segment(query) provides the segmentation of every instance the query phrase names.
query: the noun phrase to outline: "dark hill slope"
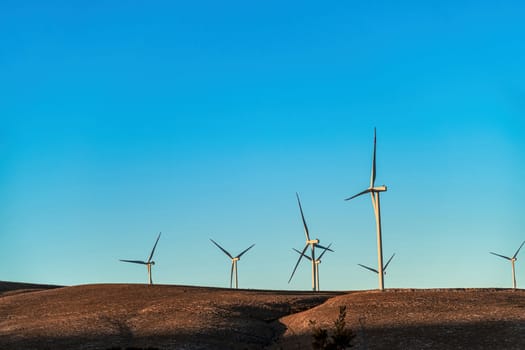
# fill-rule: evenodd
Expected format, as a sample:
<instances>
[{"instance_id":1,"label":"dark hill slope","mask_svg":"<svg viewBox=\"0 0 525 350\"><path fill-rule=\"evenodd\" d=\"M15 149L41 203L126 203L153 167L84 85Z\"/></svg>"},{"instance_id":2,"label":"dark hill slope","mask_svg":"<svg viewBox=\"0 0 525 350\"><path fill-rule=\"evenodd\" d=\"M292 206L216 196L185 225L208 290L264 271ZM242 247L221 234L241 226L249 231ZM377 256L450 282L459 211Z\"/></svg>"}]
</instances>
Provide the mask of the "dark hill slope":
<instances>
[{"instance_id":1,"label":"dark hill slope","mask_svg":"<svg viewBox=\"0 0 525 350\"><path fill-rule=\"evenodd\" d=\"M259 349L269 344L284 331L284 327L275 321L281 316L311 308L340 293L324 293L235 290L212 288L154 285L85 285L0 297L0 349L104 349L116 346L123 347L156 347L162 349L226 349L230 348L249 349Z\"/></svg>"},{"instance_id":2,"label":"dark hill slope","mask_svg":"<svg viewBox=\"0 0 525 350\"><path fill-rule=\"evenodd\" d=\"M316 320L318 324L329 328L337 316L341 305L347 305L347 322L357 335L355 342L357 349L520 349L525 349L525 290L483 289L441 289L439 290L392 290L381 293L376 291L357 292L332 298L323 304L303 312L283 317L280 321L288 328L279 344L285 348L308 348L311 342L311 327L308 320Z\"/></svg>"},{"instance_id":3,"label":"dark hill slope","mask_svg":"<svg viewBox=\"0 0 525 350\"><path fill-rule=\"evenodd\" d=\"M31 292L49 289L60 288L60 286L52 285L35 284L27 283L14 282L0 281L0 297L8 295L12 295L20 293Z\"/></svg>"}]
</instances>

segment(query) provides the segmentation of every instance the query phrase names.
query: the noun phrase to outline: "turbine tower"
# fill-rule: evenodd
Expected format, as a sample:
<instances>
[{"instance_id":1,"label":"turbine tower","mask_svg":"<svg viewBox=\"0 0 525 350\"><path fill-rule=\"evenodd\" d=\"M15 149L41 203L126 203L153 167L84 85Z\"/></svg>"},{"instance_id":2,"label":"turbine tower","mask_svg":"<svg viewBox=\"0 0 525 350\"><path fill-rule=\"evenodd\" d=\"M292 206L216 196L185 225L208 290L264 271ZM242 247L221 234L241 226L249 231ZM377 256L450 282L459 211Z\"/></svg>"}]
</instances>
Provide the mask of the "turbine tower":
<instances>
[{"instance_id":1,"label":"turbine tower","mask_svg":"<svg viewBox=\"0 0 525 350\"><path fill-rule=\"evenodd\" d=\"M512 267L513 289L515 289L517 288L516 282L515 269L515 261L516 263L518 253L525 243L525 241L524 240L518 249L512 257L509 257L492 252L489 252L492 254L508 260L511 261Z\"/></svg>"},{"instance_id":2,"label":"turbine tower","mask_svg":"<svg viewBox=\"0 0 525 350\"><path fill-rule=\"evenodd\" d=\"M140 264L145 265L147 266L149 282L150 285L152 285L152 278L151 267L156 263L152 260L154 253L155 249L160 238L161 234L160 232L153 247L153 248L147 261L135 260L128 260L120 259L120 261L124 262Z\"/></svg>"},{"instance_id":3,"label":"turbine tower","mask_svg":"<svg viewBox=\"0 0 525 350\"><path fill-rule=\"evenodd\" d=\"M334 252L328 247L324 247L319 245L320 239L310 239L309 231L305 220L300 200L297 192L296 195L299 207L304 228L305 232L306 239L306 243L296 264L294 268L288 283L292 280L294 274L301 260L301 259L304 254L309 246L311 249L311 254L310 258L312 265L312 290L316 292L316 270L315 247L331 251Z\"/></svg>"},{"instance_id":4,"label":"turbine tower","mask_svg":"<svg viewBox=\"0 0 525 350\"><path fill-rule=\"evenodd\" d=\"M232 262L231 270L230 283L230 288L232 288L232 282L234 273L235 271L235 287L237 290L238 286L238 280L237 263L240 259L242 255L252 248L255 244L253 244L249 247L236 256L234 257L227 251L216 242L212 239L210 238L211 242L214 244L230 258Z\"/></svg>"},{"instance_id":5,"label":"turbine tower","mask_svg":"<svg viewBox=\"0 0 525 350\"><path fill-rule=\"evenodd\" d=\"M386 275L386 270L388 265L395 255L395 252L389 259L383 268L383 274ZM379 273L376 269L366 266L367 265L357 264L362 267L378 274Z\"/></svg>"},{"instance_id":6,"label":"turbine tower","mask_svg":"<svg viewBox=\"0 0 525 350\"><path fill-rule=\"evenodd\" d=\"M315 261L316 273L315 272L316 278L316 290L319 291L320 291L319 280L319 265L321 262L321 258L330 247L331 246L331 242L322 252L319 256ZM302 252L294 248L292 249L302 256L303 257L311 261L311 257L307 256L309 255L302 254Z\"/></svg>"},{"instance_id":7,"label":"turbine tower","mask_svg":"<svg viewBox=\"0 0 525 350\"><path fill-rule=\"evenodd\" d=\"M347 201L367 193L371 194L372 203L376 220L377 239L378 261L379 290L384 290L383 269L382 237L381 225L380 202L380 193L387 191L387 187L384 185L375 187L376 169L376 130L374 127L374 143L372 165L370 184L369 188L355 195L345 199Z\"/></svg>"}]
</instances>

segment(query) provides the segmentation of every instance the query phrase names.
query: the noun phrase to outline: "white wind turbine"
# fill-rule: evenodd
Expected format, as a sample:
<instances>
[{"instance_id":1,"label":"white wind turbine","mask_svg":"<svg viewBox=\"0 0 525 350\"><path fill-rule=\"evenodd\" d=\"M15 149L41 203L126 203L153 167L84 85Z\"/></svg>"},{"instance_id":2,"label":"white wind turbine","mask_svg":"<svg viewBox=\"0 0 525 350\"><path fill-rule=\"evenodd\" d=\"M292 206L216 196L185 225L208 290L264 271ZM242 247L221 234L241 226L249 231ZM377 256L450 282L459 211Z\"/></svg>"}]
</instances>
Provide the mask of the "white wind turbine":
<instances>
[{"instance_id":1,"label":"white wind turbine","mask_svg":"<svg viewBox=\"0 0 525 350\"><path fill-rule=\"evenodd\" d=\"M386 270L388 265L395 255L395 252L389 259L383 268L383 274L386 275ZM366 265L358 264L360 266L373 272L378 273L379 273L378 270L375 269L367 266Z\"/></svg>"},{"instance_id":2,"label":"white wind turbine","mask_svg":"<svg viewBox=\"0 0 525 350\"><path fill-rule=\"evenodd\" d=\"M234 257L227 251L216 242L212 239L210 238L211 242L214 244L221 250L231 259L232 263L231 269L230 284L230 288L232 288L232 282L234 273L235 271L235 287L237 290L238 286L238 280L237 263L240 259L242 255L252 248L255 244L253 244L249 247L236 256Z\"/></svg>"},{"instance_id":3,"label":"white wind turbine","mask_svg":"<svg viewBox=\"0 0 525 350\"><path fill-rule=\"evenodd\" d=\"M513 287L515 290L517 287L516 283L515 270L515 261L516 263L518 253L525 243L525 241L524 240L518 249L512 257L509 257L502 255L496 253L490 252L492 254L508 260L511 261L512 267Z\"/></svg>"},{"instance_id":4,"label":"white wind turbine","mask_svg":"<svg viewBox=\"0 0 525 350\"><path fill-rule=\"evenodd\" d=\"M147 266L149 282L150 285L152 285L152 278L151 267L156 263L152 260L154 253L155 249L160 238L161 234L160 232L159 234L149 257L147 261L135 260L126 260L120 259L120 261L124 262L140 264L145 265Z\"/></svg>"},{"instance_id":5,"label":"white wind turbine","mask_svg":"<svg viewBox=\"0 0 525 350\"><path fill-rule=\"evenodd\" d=\"M380 192L384 192L387 191L387 187L384 185L375 187L376 169L376 130L374 127L374 141L373 156L371 176L370 185L367 189L355 195L345 199L345 200L349 200L367 193L371 193L372 202L374 210L376 220L377 240L378 262L379 289L384 291L383 268L382 238L381 225L380 202Z\"/></svg>"},{"instance_id":6,"label":"white wind turbine","mask_svg":"<svg viewBox=\"0 0 525 350\"><path fill-rule=\"evenodd\" d=\"M288 283L292 280L294 274L300 262L302 257L306 251L309 246L311 249L311 254L310 258L312 265L312 290L316 292L316 270L315 247L331 251L334 252L328 247L324 247L319 245L320 239L310 239L309 232L304 216L300 200L297 192L296 195L299 207L304 228L305 232L306 239L306 243L296 264L294 268Z\"/></svg>"},{"instance_id":7,"label":"white wind turbine","mask_svg":"<svg viewBox=\"0 0 525 350\"><path fill-rule=\"evenodd\" d=\"M319 256L315 261L315 265L316 271L315 270L316 280L316 290L318 291L320 290L319 281L319 265L322 261L321 260L322 257L329 248L330 248L331 244L331 242L322 252ZM307 255L303 254L302 252L294 248L292 249L295 251L303 257L311 261L313 259Z\"/></svg>"}]
</instances>

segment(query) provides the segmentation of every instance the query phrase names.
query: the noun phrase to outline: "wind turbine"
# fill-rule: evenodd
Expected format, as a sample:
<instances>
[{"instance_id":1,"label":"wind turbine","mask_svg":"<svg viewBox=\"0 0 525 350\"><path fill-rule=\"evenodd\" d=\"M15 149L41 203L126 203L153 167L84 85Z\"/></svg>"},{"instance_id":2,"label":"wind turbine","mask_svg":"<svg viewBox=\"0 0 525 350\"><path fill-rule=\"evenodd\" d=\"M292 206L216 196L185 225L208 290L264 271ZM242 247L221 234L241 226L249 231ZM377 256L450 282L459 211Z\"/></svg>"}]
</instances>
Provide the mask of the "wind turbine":
<instances>
[{"instance_id":1,"label":"wind turbine","mask_svg":"<svg viewBox=\"0 0 525 350\"><path fill-rule=\"evenodd\" d=\"M373 155L371 175L370 184L369 188L355 195L345 199L347 201L367 193L371 194L372 203L376 220L377 239L378 261L379 290L384 290L383 269L382 237L381 228L380 200L380 192L384 192L387 191L387 187L384 185L375 187L376 169L376 130L374 127L374 142Z\"/></svg>"},{"instance_id":2,"label":"wind turbine","mask_svg":"<svg viewBox=\"0 0 525 350\"><path fill-rule=\"evenodd\" d=\"M155 249L160 238L161 234L160 232L159 234L154 245L149 257L147 261L133 260L128 260L120 259L120 261L124 262L140 264L148 266L147 267L149 280L149 284L152 285L152 280L151 267L156 263L152 260L154 253Z\"/></svg>"},{"instance_id":3,"label":"wind turbine","mask_svg":"<svg viewBox=\"0 0 525 350\"><path fill-rule=\"evenodd\" d=\"M249 247L236 256L234 257L227 251L216 242L212 239L210 238L211 242L214 244L221 250L230 258L232 262L231 271L230 284L230 288L232 288L232 283L234 271L235 271L235 287L237 290L238 286L238 280L237 263L240 259L242 255L252 248L255 244L253 244Z\"/></svg>"},{"instance_id":4,"label":"wind turbine","mask_svg":"<svg viewBox=\"0 0 525 350\"><path fill-rule=\"evenodd\" d=\"M386 275L386 269L390 262L393 258L395 256L395 252L389 259L383 268L383 274ZM366 265L358 264L360 266L373 272L378 273L379 273L378 270L375 269L367 266Z\"/></svg>"},{"instance_id":5,"label":"wind turbine","mask_svg":"<svg viewBox=\"0 0 525 350\"><path fill-rule=\"evenodd\" d=\"M296 264L294 268L288 283L292 280L294 274L301 260L302 256L304 256L307 249L310 245L311 250L311 254L310 258L312 265L312 287L313 291L316 291L316 268L315 249L316 247L334 252L328 247L324 247L319 245L320 239L310 239L310 237L307 225L304 216L300 200L297 192L296 195L299 207L304 228L305 232L306 239L306 243Z\"/></svg>"},{"instance_id":6,"label":"wind turbine","mask_svg":"<svg viewBox=\"0 0 525 350\"><path fill-rule=\"evenodd\" d=\"M321 262L321 258L330 247L331 246L331 242L322 252L319 256L315 261L315 265L316 271L315 276L316 274L316 290L318 291L320 290L319 283L319 265ZM302 253L302 252L294 248L292 249L295 251L303 257L311 261L311 257Z\"/></svg>"},{"instance_id":7,"label":"wind turbine","mask_svg":"<svg viewBox=\"0 0 525 350\"><path fill-rule=\"evenodd\" d=\"M516 284L515 269L515 261L517 260L517 256L520 250L523 246L525 243L525 241L524 240L518 249L512 257L509 257L492 252L489 252L492 254L508 260L511 261L512 266L513 284L513 289L515 289L517 288Z\"/></svg>"}]
</instances>

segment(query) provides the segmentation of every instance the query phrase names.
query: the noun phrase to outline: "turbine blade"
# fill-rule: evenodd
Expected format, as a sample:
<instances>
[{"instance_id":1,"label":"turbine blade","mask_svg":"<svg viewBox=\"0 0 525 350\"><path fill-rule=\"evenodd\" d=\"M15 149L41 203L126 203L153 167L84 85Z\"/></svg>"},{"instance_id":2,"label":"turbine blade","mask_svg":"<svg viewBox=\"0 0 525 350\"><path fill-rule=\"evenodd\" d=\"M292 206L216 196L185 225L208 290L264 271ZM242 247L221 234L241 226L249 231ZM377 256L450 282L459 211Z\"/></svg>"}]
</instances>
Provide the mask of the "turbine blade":
<instances>
[{"instance_id":1,"label":"turbine blade","mask_svg":"<svg viewBox=\"0 0 525 350\"><path fill-rule=\"evenodd\" d=\"M376 128L374 128L374 139L373 158L371 174L370 188L373 188L374 186L376 175Z\"/></svg>"},{"instance_id":2,"label":"turbine blade","mask_svg":"<svg viewBox=\"0 0 525 350\"><path fill-rule=\"evenodd\" d=\"M233 256L227 251L223 248L216 242L212 239L210 238L211 241L231 259L233 259Z\"/></svg>"},{"instance_id":3,"label":"turbine blade","mask_svg":"<svg viewBox=\"0 0 525 350\"><path fill-rule=\"evenodd\" d=\"M296 195L298 203L300 210L301 215L304 227L306 238L307 242L308 241L310 240L308 227L307 226L302 208L298 193L296 191Z\"/></svg>"},{"instance_id":4,"label":"turbine blade","mask_svg":"<svg viewBox=\"0 0 525 350\"><path fill-rule=\"evenodd\" d=\"M331 243L327 246L329 247L324 248L324 249L320 255L317 259L318 260L320 260L325 253L325 252L329 250L333 252L334 251L330 249L330 246L333 244ZM318 245L318 247L322 247L320 246Z\"/></svg>"},{"instance_id":5,"label":"turbine blade","mask_svg":"<svg viewBox=\"0 0 525 350\"><path fill-rule=\"evenodd\" d=\"M506 256L501 255L496 253L490 252L492 254L503 258L508 260L512 260L512 259Z\"/></svg>"},{"instance_id":6,"label":"turbine blade","mask_svg":"<svg viewBox=\"0 0 525 350\"><path fill-rule=\"evenodd\" d=\"M389 259L385 265L383 269L385 271L390 262L393 258L395 256L395 252Z\"/></svg>"},{"instance_id":7,"label":"turbine blade","mask_svg":"<svg viewBox=\"0 0 525 350\"><path fill-rule=\"evenodd\" d=\"M367 193L371 192L371 188L367 189L353 196L346 198L345 201L347 201L362 195Z\"/></svg>"},{"instance_id":8,"label":"turbine blade","mask_svg":"<svg viewBox=\"0 0 525 350\"><path fill-rule=\"evenodd\" d=\"M379 272L375 269L361 264L357 264L362 267L378 274Z\"/></svg>"},{"instance_id":9,"label":"turbine blade","mask_svg":"<svg viewBox=\"0 0 525 350\"><path fill-rule=\"evenodd\" d=\"M147 263L143 261L135 260L128 260L120 259L120 261L124 262L133 263L147 265Z\"/></svg>"},{"instance_id":10,"label":"turbine blade","mask_svg":"<svg viewBox=\"0 0 525 350\"><path fill-rule=\"evenodd\" d=\"M516 257L521 249L525 243L525 242L524 240L516 252L513 256L513 259L516 258Z\"/></svg>"},{"instance_id":11,"label":"turbine blade","mask_svg":"<svg viewBox=\"0 0 525 350\"><path fill-rule=\"evenodd\" d=\"M240 253L237 257L237 258L241 259L239 258L254 246L256 245L254 244L252 244L252 245Z\"/></svg>"},{"instance_id":12,"label":"turbine blade","mask_svg":"<svg viewBox=\"0 0 525 350\"><path fill-rule=\"evenodd\" d=\"M294 248L292 249L297 252L297 253L311 261L311 257L308 256L301 253L302 252Z\"/></svg>"},{"instance_id":13,"label":"turbine blade","mask_svg":"<svg viewBox=\"0 0 525 350\"><path fill-rule=\"evenodd\" d=\"M157 238L153 248L149 257L147 261L150 262L154 254L154 252L156 248L156 247L161 235L161 234L160 232Z\"/></svg>"},{"instance_id":14,"label":"turbine blade","mask_svg":"<svg viewBox=\"0 0 525 350\"><path fill-rule=\"evenodd\" d=\"M232 261L231 271L230 282L230 288L232 288L233 273L234 271L234 262Z\"/></svg>"},{"instance_id":15,"label":"turbine blade","mask_svg":"<svg viewBox=\"0 0 525 350\"><path fill-rule=\"evenodd\" d=\"M292 279L295 272L300 262L302 257L306 251L308 247L308 243L304 248L302 252L301 251L301 255L297 261L297 262L294 268L290 278L288 282L289 284Z\"/></svg>"},{"instance_id":16,"label":"turbine blade","mask_svg":"<svg viewBox=\"0 0 525 350\"><path fill-rule=\"evenodd\" d=\"M331 248L330 250L331 242L330 245L327 247L321 246L323 245L315 244L316 249L317 248L324 249L325 251L327 250L333 252L334 252Z\"/></svg>"}]
</instances>

